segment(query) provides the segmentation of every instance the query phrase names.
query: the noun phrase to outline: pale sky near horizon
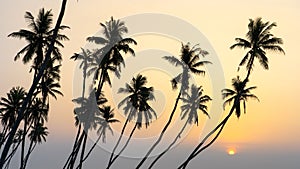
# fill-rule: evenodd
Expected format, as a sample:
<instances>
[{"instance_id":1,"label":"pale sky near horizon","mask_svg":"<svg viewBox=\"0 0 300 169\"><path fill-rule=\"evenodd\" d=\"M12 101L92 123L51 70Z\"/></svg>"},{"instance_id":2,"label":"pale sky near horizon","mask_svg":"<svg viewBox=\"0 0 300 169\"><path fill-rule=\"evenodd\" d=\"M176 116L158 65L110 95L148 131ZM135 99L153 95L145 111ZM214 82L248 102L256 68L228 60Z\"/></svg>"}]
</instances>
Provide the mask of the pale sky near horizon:
<instances>
[{"instance_id":1,"label":"pale sky near horizon","mask_svg":"<svg viewBox=\"0 0 300 169\"><path fill-rule=\"evenodd\" d=\"M245 53L242 49L229 50L229 46L233 44L236 37L246 37L248 18L262 17L264 21L276 22L278 26L272 30L274 35L283 39L285 54L268 53L270 70L263 70L257 62L250 80L251 86L259 86L253 92L260 98L260 102L251 99L247 105L247 114L242 114L240 119L232 117L218 141L198 162L193 163L191 168L203 164L204 168L218 168L222 166L213 161L219 160L225 169L234 168L253 168L278 169L282 168L293 169L299 168L300 164L296 157L300 155L300 108L298 96L300 92L299 66L300 62L298 48L300 25L298 21L300 17L300 1L294 0L279 1L265 0L242 1L234 0L218 1L214 0L202 2L195 0L187 1L167 0L162 2L158 0L146 1L133 0L129 1L120 1L78 0L69 0L63 21L63 25L67 25L72 28L63 32L69 37L70 41L65 42L65 47L62 51L64 58L62 69L62 91L65 97L58 97L58 101L51 100L51 108L48 126L50 133L48 141L39 148L32 157L31 168L38 168L41 163L48 159L45 163L49 165L47 169L61 167L71 148L75 132L73 117L73 105L71 101L73 97L73 80L75 63L69 59L72 54L80 51L80 47L84 47L86 43L85 39L99 31L99 22L105 22L112 16L116 18L123 18L130 15L144 13L161 13L177 17L191 24L204 34L216 52L224 71L226 87L230 87L231 78L235 76L238 65ZM0 90L1 98L14 86L20 85L28 89L31 83L31 76L28 72L29 64L24 66L20 60L13 62L14 55L25 45L24 41L8 38L7 35L12 32L26 27L24 16L25 11L31 11L35 16L40 8L52 9L55 21L58 16L60 1L46 0L42 1L34 0L29 1L12 0L0 2L0 16L1 20L0 37L0 49L1 53L0 72L2 78ZM104 162L108 155L99 148L89 162L88 168L97 168L97 156L104 156ZM237 148L237 156L227 157L226 150L230 147ZM180 44L169 49L172 54L178 55ZM191 136L189 144L195 144L198 136ZM179 157L170 156L162 166L167 165L168 161ZM160 45L152 42L146 43L151 47ZM173 41L163 40L159 43L168 42L172 44L177 44ZM53 154L59 152L58 157ZM184 150L178 149L177 153ZM136 38L143 42L142 38ZM124 160L119 165L124 164Z\"/></svg>"}]
</instances>

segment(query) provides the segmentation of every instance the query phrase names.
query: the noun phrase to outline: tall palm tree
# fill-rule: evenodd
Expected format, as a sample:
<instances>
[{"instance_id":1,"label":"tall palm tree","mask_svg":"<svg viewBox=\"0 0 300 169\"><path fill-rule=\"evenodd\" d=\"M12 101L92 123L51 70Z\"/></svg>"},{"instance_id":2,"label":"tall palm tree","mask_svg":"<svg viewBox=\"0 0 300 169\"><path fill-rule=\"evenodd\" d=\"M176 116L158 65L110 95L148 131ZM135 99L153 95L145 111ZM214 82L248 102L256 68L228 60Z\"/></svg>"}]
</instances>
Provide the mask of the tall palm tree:
<instances>
[{"instance_id":1,"label":"tall palm tree","mask_svg":"<svg viewBox=\"0 0 300 169\"><path fill-rule=\"evenodd\" d=\"M248 101L248 99L256 99L258 100L257 96L256 96L250 92L257 87L254 87L256 86L246 88L247 81L243 81L238 77L232 79L232 83L233 89L223 89L222 92L223 99L228 99L224 101L224 106L233 102L233 104L228 115L209 133L205 136L203 140L200 142L187 159L187 160L178 167L178 169L185 168L187 167L188 163L200 153L204 150L206 149L214 143L221 133L231 115L235 112L236 115L239 119L241 112L241 104L242 102L244 108L244 112L246 112L246 101ZM203 146L210 137L216 133L216 135L212 138L210 142Z\"/></svg>"},{"instance_id":2,"label":"tall palm tree","mask_svg":"<svg viewBox=\"0 0 300 169\"><path fill-rule=\"evenodd\" d=\"M91 64L93 59L92 54L93 53L89 50L86 50L82 48L81 47L82 52L79 54L77 53L73 53L75 54L69 59L73 59L74 61L78 60L82 60L79 66L79 68L83 70L83 79L82 94L81 98L85 98L85 88L86 84L87 70L90 65ZM82 143L80 139L81 138L80 135L82 135L84 131L83 129L82 131L82 126L76 112L74 110L75 116L75 125L77 128L77 133L74 142L71 154L69 156L63 168L67 167L69 164L69 166L74 164L77 157L77 149L79 152L79 148L80 148Z\"/></svg>"},{"instance_id":3,"label":"tall palm tree","mask_svg":"<svg viewBox=\"0 0 300 169\"><path fill-rule=\"evenodd\" d=\"M206 65L204 64L212 63L207 61L202 61L200 60L200 56L204 56L208 55L208 52L202 49L196 45L192 47L190 47L190 42L185 45L182 44L181 51L180 59L177 58L173 56L168 56L162 57L165 59L175 66L179 66L182 68L182 72L178 75L171 81L173 89L177 88L178 83L181 83L181 87L178 95L176 99L174 107L170 115L168 120L163 129L159 137L155 143L153 144L144 157L140 162L136 168L137 169L141 167L146 160L157 145L159 144L171 122L176 111L177 106L182 93L187 93L184 91L187 91L189 87L189 78L191 75L191 73L196 74L200 74L204 75L205 71L204 70L200 70L199 67Z\"/></svg>"},{"instance_id":4,"label":"tall palm tree","mask_svg":"<svg viewBox=\"0 0 300 169\"><path fill-rule=\"evenodd\" d=\"M142 74L138 74L136 77L132 78L132 80L130 84L126 83L125 88L120 88L118 92L121 93L125 93L130 95L128 96L121 101L118 106L120 107L124 105L124 113L127 117L126 121L122 129L121 134L111 154L111 155L107 169L110 168L113 163L120 155L125 149L127 146L136 128L141 129L143 122L147 128L154 117L156 117L156 114L149 104L148 101L154 100L153 89L153 87L145 87L145 86L147 82L147 78L146 77L141 75ZM121 140L127 125L127 123L133 120L136 119L135 125L132 130L125 144L118 154L114 157L113 157L116 150Z\"/></svg>"},{"instance_id":5,"label":"tall palm tree","mask_svg":"<svg viewBox=\"0 0 300 169\"><path fill-rule=\"evenodd\" d=\"M246 64L247 75L245 79L249 79L249 77L254 65L254 60L257 59L264 69L268 69L269 68L268 63L268 58L266 55L267 51L272 51L279 52L284 54L284 51L280 45L282 45L284 41L280 38L274 36L271 32L272 28L277 26L278 25L274 22L272 23L268 22L264 22L263 23L262 18L258 18L254 19L249 19L248 29L249 29L246 35L246 39L240 38L236 38L236 43L231 46L230 49L233 49L237 47L246 49L248 50L246 54L238 66L242 66Z\"/></svg>"},{"instance_id":6,"label":"tall palm tree","mask_svg":"<svg viewBox=\"0 0 300 169\"><path fill-rule=\"evenodd\" d=\"M121 64L125 65L123 57L120 52L129 53L133 55L135 54L133 49L128 44L132 44L136 45L137 43L134 39L130 38L123 38L123 34L128 33L128 30L123 21L113 19L113 16L109 21L104 24L100 22L100 26L103 27L103 33L104 37L93 36L87 38L87 41L97 43L95 44L103 45L103 47L95 52L97 58L94 60L98 61L97 66L92 70L96 71L95 75L95 79L98 80L98 85L96 93L96 98L98 98L101 91L104 83L107 82L111 85L109 76L108 71L114 72L118 76L120 76Z\"/></svg>"},{"instance_id":7,"label":"tall palm tree","mask_svg":"<svg viewBox=\"0 0 300 169\"><path fill-rule=\"evenodd\" d=\"M207 95L203 95L203 90L201 86L199 87L194 86L196 85L192 85L191 90L191 96L187 93L183 94L187 97L181 99L183 103L181 107L182 112L181 115L181 120L186 119L186 121L182 128L177 135L170 145L161 153L157 156L151 164L150 163L149 169L153 167L158 160L173 147L177 140L181 138L181 135L184 131L188 123L189 124L196 124L198 127L198 114L197 110L199 109L202 112L209 117L209 115L207 111L207 107L206 103L210 101L212 99Z\"/></svg>"},{"instance_id":8,"label":"tall palm tree","mask_svg":"<svg viewBox=\"0 0 300 169\"><path fill-rule=\"evenodd\" d=\"M52 37L48 46L47 52L46 52L44 61L41 65L37 74L33 81L33 82L28 92L26 97L23 102L21 108L19 109L17 118L14 125L11 130L9 135L7 139L1 155L0 162L0 168L3 168L4 165L6 160L7 155L13 142L14 137L21 122L24 114L28 106L28 105L31 101L38 84L40 80L43 75L49 61L50 61L52 52L55 50L55 43L57 39L58 37L59 39L59 30L61 30L61 26L62 20L64 16L67 2L67 0L62 0L61 6L60 10L59 15L52 33Z\"/></svg>"},{"instance_id":9,"label":"tall palm tree","mask_svg":"<svg viewBox=\"0 0 300 169\"><path fill-rule=\"evenodd\" d=\"M44 8L41 8L36 19L30 12L26 12L24 17L28 23L29 30L22 29L17 32L14 32L8 35L8 37L13 37L21 39L25 39L28 43L25 47L20 50L15 57L14 60L18 59L24 54L23 58L22 60L25 64L29 62L33 59L33 67L35 71L34 77L36 77L36 72L41 65L45 58L44 55L45 51L48 49L52 39L53 31L55 31L51 28L53 23L53 15L51 10L46 11ZM60 47L64 47L60 40L69 40L67 36L61 34L57 34L57 37L54 44ZM62 60L60 51L58 47L54 46L53 53L54 58L58 60ZM63 25L59 27L59 31L70 27Z\"/></svg>"}]
</instances>

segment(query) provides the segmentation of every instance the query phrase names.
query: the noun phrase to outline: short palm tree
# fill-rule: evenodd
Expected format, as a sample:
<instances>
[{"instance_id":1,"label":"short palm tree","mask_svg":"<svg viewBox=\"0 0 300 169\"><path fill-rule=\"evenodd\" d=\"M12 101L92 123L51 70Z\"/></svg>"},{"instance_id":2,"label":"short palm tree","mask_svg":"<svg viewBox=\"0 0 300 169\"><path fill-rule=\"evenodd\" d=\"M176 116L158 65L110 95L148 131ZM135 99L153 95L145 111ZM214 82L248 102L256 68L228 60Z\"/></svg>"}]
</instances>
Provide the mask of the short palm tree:
<instances>
[{"instance_id":1,"label":"short palm tree","mask_svg":"<svg viewBox=\"0 0 300 169\"><path fill-rule=\"evenodd\" d=\"M5 141L7 137L10 130L14 124L17 117L17 115L19 108L20 108L24 98L26 95L25 89L22 87L14 87L7 93L7 97L1 97L0 104L0 115L1 123L3 127L2 134L2 138L0 144L0 148Z\"/></svg>"},{"instance_id":2,"label":"short palm tree","mask_svg":"<svg viewBox=\"0 0 300 169\"><path fill-rule=\"evenodd\" d=\"M223 89L222 91L222 95L225 100L224 105L229 104L233 102L232 106L229 113L213 130L204 137L204 138L197 146L190 155L187 160L178 167L178 169L185 168L187 167L188 163L200 153L204 150L206 149L214 143L219 136L226 124L228 120L235 111L236 116L239 118L241 113L241 102L244 106L244 112L246 112L246 101L248 101L248 99L256 99L258 100L257 96L256 96L250 92L257 87L250 87L246 88L247 80L242 81L239 77L232 79L232 83L233 89ZM208 139L215 133L217 134L212 138L210 142L203 146Z\"/></svg>"},{"instance_id":3,"label":"short palm tree","mask_svg":"<svg viewBox=\"0 0 300 169\"><path fill-rule=\"evenodd\" d=\"M149 104L148 101L154 100L153 89L153 87L145 87L145 86L147 82L147 78L146 77L141 75L142 74L138 74L136 77L132 78L132 80L130 84L126 83L125 88L120 88L118 92L121 93L125 93L130 95L128 96L119 103L119 107L120 107L124 105L123 111L124 109L124 113L127 117L126 121L122 129L121 134L111 154L111 155L107 169L109 168L125 149L127 146L136 128L141 129L143 122L147 128L154 117L156 117L156 114ZM118 154L114 157L113 156L121 140L128 122L133 120L136 119L135 125L132 130L125 144Z\"/></svg>"},{"instance_id":4,"label":"short palm tree","mask_svg":"<svg viewBox=\"0 0 300 169\"><path fill-rule=\"evenodd\" d=\"M171 122L176 111L177 106L182 93L186 93L186 92L189 88L189 77L193 74L200 74L204 75L205 71L198 68L212 62L206 61L202 61L200 60L200 56L204 56L208 55L208 52L202 49L196 45L192 47L191 47L189 42L185 45L182 44L181 51L180 59L177 58L173 56L168 56L162 57L165 59L175 66L177 67L178 66L182 68L182 72L173 79L171 80L173 89L177 88L178 83L181 83L181 87L178 95L176 99L174 107L169 117L169 119L165 125L159 137L155 143L153 144L144 157L140 162L136 168L137 169L141 167L146 160L157 145L159 144Z\"/></svg>"},{"instance_id":5,"label":"short palm tree","mask_svg":"<svg viewBox=\"0 0 300 169\"><path fill-rule=\"evenodd\" d=\"M112 123L118 122L120 121L114 118L113 108L112 110L110 106L102 106L104 107L100 108L99 109L101 113L100 117L102 118L98 119L97 123L99 123L99 127L97 131L98 136L99 135L95 142L88 152L86 156L84 157L83 161L85 161L91 153L95 147L98 143L102 136L102 141L105 142L106 140L106 134L108 129L111 133L113 136L113 131L110 125Z\"/></svg>"},{"instance_id":6,"label":"short palm tree","mask_svg":"<svg viewBox=\"0 0 300 169\"><path fill-rule=\"evenodd\" d=\"M246 39L240 38L236 38L236 43L231 46L230 49L233 49L237 47L246 49L248 50L246 54L238 66L242 66L246 64L247 74L246 78L244 79L249 79L249 77L254 65L254 60L257 59L264 69L268 69L269 68L268 63L268 58L266 55L267 51L273 51L277 52L284 53L284 51L280 45L282 45L284 41L280 38L275 37L271 32L271 29L278 25L274 22L272 23L268 22L264 22L263 23L262 18L256 18L255 20L251 19L249 20L248 29L249 29L246 35Z\"/></svg>"},{"instance_id":7,"label":"short palm tree","mask_svg":"<svg viewBox=\"0 0 300 169\"><path fill-rule=\"evenodd\" d=\"M99 108L100 110L102 119L99 122L100 127L99 128L97 131L98 135L99 133L99 138L103 137L102 138L102 141L105 142L106 140L106 134L108 129L113 135L113 131L110 125L111 123L115 123L120 121L114 118L113 108L112 110L110 106L104 106L103 108Z\"/></svg>"},{"instance_id":8,"label":"short palm tree","mask_svg":"<svg viewBox=\"0 0 300 169\"><path fill-rule=\"evenodd\" d=\"M150 163L149 169L153 167L158 160L174 146L177 141L177 140L181 138L181 135L184 131L188 123L189 124L196 124L198 127L198 110L199 110L209 117L209 115L207 111L207 107L206 103L210 101L212 99L207 95L203 95L203 90L201 86L199 87L194 86L196 85L192 85L191 90L191 94L187 93L183 94L187 97L181 99L183 103L181 107L182 112L181 115L181 120L186 119L186 121L182 128L179 132L176 137L170 145L161 153L157 156L151 164Z\"/></svg>"},{"instance_id":9,"label":"short palm tree","mask_svg":"<svg viewBox=\"0 0 300 169\"><path fill-rule=\"evenodd\" d=\"M104 37L93 36L87 38L87 41L96 43L104 46L102 48L96 51L95 56L96 56L95 61L97 61L96 66L91 70L96 72L95 77L98 81L98 85L96 93L96 98L98 97L102 89L104 83L107 82L110 84L110 80L109 76L108 71L114 72L118 76L120 76L120 68L121 64L125 65L123 57L120 52L129 53L133 55L135 54L133 49L128 44L132 44L136 45L137 43L134 39L130 38L123 38L123 35L128 32L128 30L123 21L113 19L112 16L110 20L104 24L100 22L100 26L103 27L103 33Z\"/></svg>"}]
</instances>

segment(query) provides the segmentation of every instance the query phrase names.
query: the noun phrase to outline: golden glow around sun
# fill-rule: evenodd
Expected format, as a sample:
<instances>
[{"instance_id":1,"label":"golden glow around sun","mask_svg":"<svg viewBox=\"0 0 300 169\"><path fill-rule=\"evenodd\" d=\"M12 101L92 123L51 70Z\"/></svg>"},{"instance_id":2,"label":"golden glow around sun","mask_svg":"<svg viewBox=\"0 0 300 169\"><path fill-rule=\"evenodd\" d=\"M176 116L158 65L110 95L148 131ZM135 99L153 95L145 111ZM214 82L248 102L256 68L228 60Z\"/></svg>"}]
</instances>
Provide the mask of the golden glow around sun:
<instances>
[{"instance_id":1,"label":"golden glow around sun","mask_svg":"<svg viewBox=\"0 0 300 169\"><path fill-rule=\"evenodd\" d=\"M227 151L228 155L235 155L236 154L236 150L234 149L228 149Z\"/></svg>"}]
</instances>

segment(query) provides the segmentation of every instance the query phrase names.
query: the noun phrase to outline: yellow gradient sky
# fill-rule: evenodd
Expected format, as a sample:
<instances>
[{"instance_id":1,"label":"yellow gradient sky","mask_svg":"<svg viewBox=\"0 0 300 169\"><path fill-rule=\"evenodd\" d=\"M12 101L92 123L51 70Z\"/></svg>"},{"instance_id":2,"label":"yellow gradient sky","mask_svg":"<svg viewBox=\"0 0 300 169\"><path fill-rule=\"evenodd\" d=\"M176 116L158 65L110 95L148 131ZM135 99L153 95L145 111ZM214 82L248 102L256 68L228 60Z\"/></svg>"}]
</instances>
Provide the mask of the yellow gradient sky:
<instances>
[{"instance_id":1,"label":"yellow gradient sky","mask_svg":"<svg viewBox=\"0 0 300 169\"><path fill-rule=\"evenodd\" d=\"M250 100L247 105L247 114L243 114L239 120L235 116L230 120L218 142L226 149L231 145L241 146L248 144L267 145L271 147L284 144L291 149L300 149L300 108L299 99L300 89L299 68L300 63L299 54L300 25L298 21L300 17L300 1L294 0L264 0L242 1L235 0L223 1L214 0L202 2L195 0L188 1L166 0L162 2L158 0L144 1L135 0L125 1L110 1L88 0L69 0L63 23L72 28L64 32L71 40L64 43L65 47L62 51L64 58L62 70L62 91L65 97L58 97L58 101L51 100L51 109L49 121L50 139L72 140L75 131L73 117L72 91L75 63L68 58L75 52L80 52L80 47L84 47L86 43L85 38L99 31L99 22L107 21L112 16L119 18L134 14L155 12L172 15L182 19L193 25L203 33L210 42L218 55L223 68L227 87L230 87L231 78L235 76L238 64L246 52L241 49L230 50L229 46L233 44L236 37L243 37L247 31L248 18L262 17L264 21L277 22L278 26L272 30L274 34L284 40L283 47L287 55L268 53L270 70L263 70L257 62L251 77L251 85L259 87L253 92L260 98L260 102ZM15 39L7 38L8 33L27 27L23 16L26 11L31 11L35 16L41 7L52 9L56 20L60 5L60 1L49 0L45 1L30 0L32 1L9 0L0 2L0 16L1 20L0 37L0 48L1 54L0 71L1 79L0 95L4 96L12 86L23 85L27 90L31 83L31 76L28 72L30 65L23 65L20 60L16 62L13 61L15 54L24 46L25 42ZM180 42L175 47L167 45L170 53L178 55L180 48ZM151 47L170 41L175 45L176 41L168 40L146 42ZM197 140L198 136L196 128L188 139ZM169 83L164 85L171 90ZM210 89L204 89L209 93ZM172 107L166 107L169 111ZM172 94L176 97L176 92Z\"/></svg>"}]
</instances>

